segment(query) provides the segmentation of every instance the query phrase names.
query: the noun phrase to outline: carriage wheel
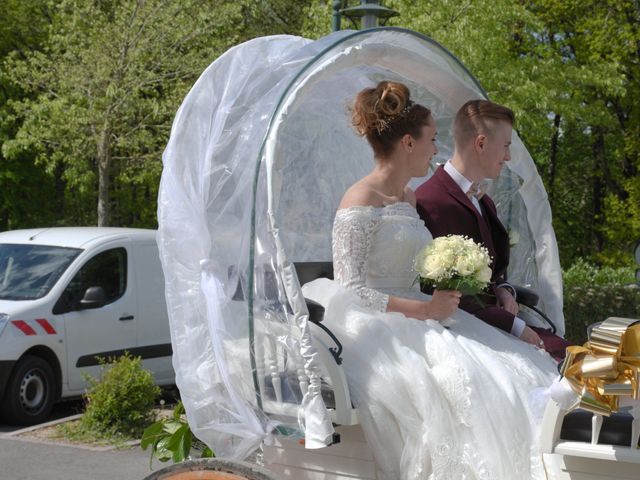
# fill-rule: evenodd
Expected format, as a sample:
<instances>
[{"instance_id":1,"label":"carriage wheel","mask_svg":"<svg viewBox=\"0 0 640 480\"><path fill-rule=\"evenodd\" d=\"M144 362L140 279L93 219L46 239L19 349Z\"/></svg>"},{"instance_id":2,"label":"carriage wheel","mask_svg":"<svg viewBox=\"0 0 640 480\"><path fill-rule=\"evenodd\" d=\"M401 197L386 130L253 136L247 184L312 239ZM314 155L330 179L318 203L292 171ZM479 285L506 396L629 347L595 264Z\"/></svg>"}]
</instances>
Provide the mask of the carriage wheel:
<instances>
[{"instance_id":1,"label":"carriage wheel","mask_svg":"<svg viewBox=\"0 0 640 480\"><path fill-rule=\"evenodd\" d=\"M217 459L212 459L206 458L186 461L166 467L146 477L142 480L280 480L270 472L254 464Z\"/></svg>"}]
</instances>

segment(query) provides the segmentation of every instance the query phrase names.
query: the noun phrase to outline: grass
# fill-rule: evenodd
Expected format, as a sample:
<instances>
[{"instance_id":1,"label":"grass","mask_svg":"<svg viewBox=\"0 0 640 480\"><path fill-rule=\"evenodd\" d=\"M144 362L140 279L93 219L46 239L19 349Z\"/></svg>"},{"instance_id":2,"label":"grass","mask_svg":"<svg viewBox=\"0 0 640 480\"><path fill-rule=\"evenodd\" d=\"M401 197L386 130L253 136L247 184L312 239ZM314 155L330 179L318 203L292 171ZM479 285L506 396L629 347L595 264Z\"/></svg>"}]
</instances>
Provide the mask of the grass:
<instances>
[{"instance_id":1,"label":"grass","mask_svg":"<svg viewBox=\"0 0 640 480\"><path fill-rule=\"evenodd\" d=\"M113 446L119 449L129 447L132 442L139 440L139 438L118 432L97 432L90 430L83 426L82 422L78 419L53 426L50 439L57 439L76 444L82 444L92 446Z\"/></svg>"},{"instance_id":2,"label":"grass","mask_svg":"<svg viewBox=\"0 0 640 480\"><path fill-rule=\"evenodd\" d=\"M75 419L25 432L20 434L21 437L25 437L63 444L80 445L92 447L112 447L118 449L122 449L129 448L138 443L140 436L136 436L128 435L116 432L100 433L88 430L83 426L81 420ZM154 419L159 419L170 415L176 400L175 396L170 395L166 395L167 401L166 405L163 398L160 403L154 410Z\"/></svg>"}]
</instances>

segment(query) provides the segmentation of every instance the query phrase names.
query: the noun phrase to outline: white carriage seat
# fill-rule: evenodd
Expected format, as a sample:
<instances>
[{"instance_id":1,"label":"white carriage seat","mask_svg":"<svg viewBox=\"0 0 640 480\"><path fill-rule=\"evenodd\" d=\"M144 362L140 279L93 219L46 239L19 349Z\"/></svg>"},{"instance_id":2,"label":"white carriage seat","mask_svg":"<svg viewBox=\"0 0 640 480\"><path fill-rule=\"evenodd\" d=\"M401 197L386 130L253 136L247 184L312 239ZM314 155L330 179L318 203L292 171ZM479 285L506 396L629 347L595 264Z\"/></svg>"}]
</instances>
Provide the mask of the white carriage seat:
<instances>
[{"instance_id":1,"label":"white carriage seat","mask_svg":"<svg viewBox=\"0 0 640 480\"><path fill-rule=\"evenodd\" d=\"M309 322L313 344L317 353L322 373L322 396L335 427L333 444L325 448L314 450L307 450L303 445L305 440L292 437L277 437L271 445L263 445L263 462L269 470L279 473L283 479L308 480L375 480L379 478L379 473L359 422L358 411L352 404L348 384L342 366L342 346L339 339L323 324L324 308L317 303L305 298L309 317ZM303 262L294 264L300 286L318 278L333 278L333 266L331 262ZM275 404L265 402L265 411L271 413L278 409ZM284 390L291 390L289 384ZM296 408L297 404L289 404ZM285 398L282 405L286 405ZM294 379L289 376L289 381ZM273 391L272 398L276 395Z\"/></svg>"},{"instance_id":2,"label":"white carriage seat","mask_svg":"<svg viewBox=\"0 0 640 480\"><path fill-rule=\"evenodd\" d=\"M640 444L638 440L638 425L633 425L634 419L630 414L625 412L613 414L609 417L604 417L582 410L575 410L568 413L560 408L555 401L550 400L545 411L541 431L541 448L544 455L544 463L552 478L559 480L585 480L598 478L600 480L637 480L640 467Z\"/></svg>"},{"instance_id":3,"label":"white carriage seat","mask_svg":"<svg viewBox=\"0 0 640 480\"><path fill-rule=\"evenodd\" d=\"M323 396L325 403L331 414L333 422L338 425L355 425L359 423L357 411L352 404L347 381L342 366L342 360L341 356L342 346L339 339L322 323L324 315L324 308L319 304L306 298L306 301L314 344L320 357L323 371L327 374L327 383L331 388L330 393L323 390ZM333 262L297 262L295 266L300 286L319 278L326 278L333 279Z\"/></svg>"},{"instance_id":4,"label":"white carriage seat","mask_svg":"<svg viewBox=\"0 0 640 480\"><path fill-rule=\"evenodd\" d=\"M297 418L300 405L309 385L309 381L304 368L304 360L296 348L289 348L286 342L280 342L277 338L285 338L287 334L287 327L277 321L270 321L269 316L270 305L269 298L273 300L274 305L278 305L278 290L275 272L269 269L258 269L262 289L267 299L260 309L264 311L264 317L256 320L255 350L256 366L262 406L265 413L282 417ZM306 300L313 343L321 366L321 395L330 414L332 422L337 425L355 425L359 423L357 411L352 405L346 378L341 365L342 361L341 356L342 347L338 338L326 327L322 323L324 307L308 299ZM332 262L303 262L294 264L300 285L320 277L333 278ZM243 294L240 284L233 299L242 300Z\"/></svg>"}]
</instances>

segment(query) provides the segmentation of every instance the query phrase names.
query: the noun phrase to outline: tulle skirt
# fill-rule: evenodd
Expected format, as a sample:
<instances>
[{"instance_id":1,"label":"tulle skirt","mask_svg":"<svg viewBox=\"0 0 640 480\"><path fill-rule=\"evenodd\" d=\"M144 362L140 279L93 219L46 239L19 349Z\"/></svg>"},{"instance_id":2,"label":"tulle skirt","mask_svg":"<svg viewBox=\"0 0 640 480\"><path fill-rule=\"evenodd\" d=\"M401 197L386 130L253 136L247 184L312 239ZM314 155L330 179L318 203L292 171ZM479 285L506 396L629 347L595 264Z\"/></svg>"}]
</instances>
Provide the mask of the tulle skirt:
<instances>
[{"instance_id":1,"label":"tulle skirt","mask_svg":"<svg viewBox=\"0 0 640 480\"><path fill-rule=\"evenodd\" d=\"M532 400L532 392L549 386L557 376L557 365L549 355L461 311L444 322L415 320L398 313L380 313L367 310L353 293L332 280L319 279L303 286L304 295L325 306L325 323L343 343L343 363L354 404L359 410L363 430L378 466L387 480L460 479L494 479L509 480L546 478L538 443L540 421L542 413ZM385 293L428 300L429 296L412 289L387 289Z\"/></svg>"}]
</instances>

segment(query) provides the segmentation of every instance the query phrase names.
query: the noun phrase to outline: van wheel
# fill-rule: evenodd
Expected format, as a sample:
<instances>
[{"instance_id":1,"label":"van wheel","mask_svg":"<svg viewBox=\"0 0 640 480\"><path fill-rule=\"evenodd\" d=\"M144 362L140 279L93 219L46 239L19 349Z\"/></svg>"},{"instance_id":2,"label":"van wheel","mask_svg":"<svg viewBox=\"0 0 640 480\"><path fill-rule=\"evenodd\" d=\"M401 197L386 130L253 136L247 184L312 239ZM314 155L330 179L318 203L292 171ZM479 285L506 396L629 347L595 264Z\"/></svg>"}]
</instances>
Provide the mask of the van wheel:
<instances>
[{"instance_id":1,"label":"van wheel","mask_svg":"<svg viewBox=\"0 0 640 480\"><path fill-rule=\"evenodd\" d=\"M31 425L42 423L50 414L53 406L55 387L53 370L47 362L39 357L27 355L18 361L8 383L2 403L2 410L5 420L11 423L21 425Z\"/></svg>"}]
</instances>

